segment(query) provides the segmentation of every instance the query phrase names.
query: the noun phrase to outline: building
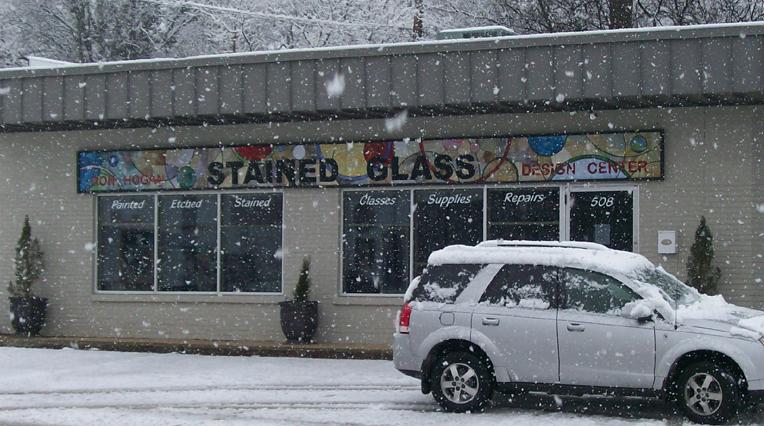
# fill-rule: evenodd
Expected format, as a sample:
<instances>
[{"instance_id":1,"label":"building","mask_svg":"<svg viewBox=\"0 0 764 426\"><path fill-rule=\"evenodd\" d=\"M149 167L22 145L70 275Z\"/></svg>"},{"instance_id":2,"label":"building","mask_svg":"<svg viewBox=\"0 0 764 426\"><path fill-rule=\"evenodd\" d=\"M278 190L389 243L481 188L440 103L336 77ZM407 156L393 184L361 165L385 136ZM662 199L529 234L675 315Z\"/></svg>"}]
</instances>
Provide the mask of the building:
<instances>
[{"instance_id":1,"label":"building","mask_svg":"<svg viewBox=\"0 0 764 426\"><path fill-rule=\"evenodd\" d=\"M596 241L620 249L638 251L681 277L698 220L705 214L715 236L717 259L723 270L723 294L734 303L760 308L764 306L764 23L523 36L240 54L190 58L0 70L0 192L4 216L0 226L0 277L12 278L12 257L24 216L29 215L46 254L47 272L35 291L51 300L45 335L282 340L277 303L291 294L304 255L312 258L313 297L320 301L319 341L389 342L397 310L410 278L420 272L430 251L449 243L473 244L486 238L565 239ZM10 320L1 316L0 331L10 332ZM1 297L0 309L7 311L7 298Z\"/></svg>"}]
</instances>

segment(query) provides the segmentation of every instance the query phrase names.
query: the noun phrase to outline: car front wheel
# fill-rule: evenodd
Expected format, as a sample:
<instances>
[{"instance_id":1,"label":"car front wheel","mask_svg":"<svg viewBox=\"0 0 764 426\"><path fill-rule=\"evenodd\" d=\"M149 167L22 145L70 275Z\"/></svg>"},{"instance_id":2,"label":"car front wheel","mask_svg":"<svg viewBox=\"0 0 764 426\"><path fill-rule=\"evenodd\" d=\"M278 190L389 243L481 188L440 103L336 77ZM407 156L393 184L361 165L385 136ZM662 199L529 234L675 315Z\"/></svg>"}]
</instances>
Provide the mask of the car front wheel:
<instances>
[{"instance_id":1,"label":"car front wheel","mask_svg":"<svg viewBox=\"0 0 764 426\"><path fill-rule=\"evenodd\" d=\"M679 399L683 409L688 418L696 423L715 424L725 424L738 414L742 395L738 382L734 374L726 368L707 362L701 362L691 365L683 371L678 380Z\"/></svg>"},{"instance_id":2,"label":"car front wheel","mask_svg":"<svg viewBox=\"0 0 764 426\"><path fill-rule=\"evenodd\" d=\"M474 354L465 352L452 352L443 355L437 360L432 370L431 380L433 396L444 410L450 412L471 412L482 411L491 399L493 387L493 377L485 362Z\"/></svg>"}]
</instances>

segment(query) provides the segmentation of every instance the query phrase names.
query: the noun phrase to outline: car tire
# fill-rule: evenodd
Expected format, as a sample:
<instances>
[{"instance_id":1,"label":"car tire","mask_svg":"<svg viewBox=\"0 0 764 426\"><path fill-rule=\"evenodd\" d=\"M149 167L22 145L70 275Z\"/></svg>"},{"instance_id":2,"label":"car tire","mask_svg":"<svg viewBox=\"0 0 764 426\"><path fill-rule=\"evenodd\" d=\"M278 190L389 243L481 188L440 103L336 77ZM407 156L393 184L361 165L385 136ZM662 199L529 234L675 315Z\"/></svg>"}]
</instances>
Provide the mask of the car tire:
<instances>
[{"instance_id":1,"label":"car tire","mask_svg":"<svg viewBox=\"0 0 764 426\"><path fill-rule=\"evenodd\" d=\"M730 369L710 362L699 362L690 365L679 374L676 385L677 400L685 414L691 421L704 424L725 424L739 414L744 395L739 386L739 380Z\"/></svg>"},{"instance_id":2,"label":"car tire","mask_svg":"<svg viewBox=\"0 0 764 426\"><path fill-rule=\"evenodd\" d=\"M471 353L465 352L451 352L440 356L436 361L432 369L430 379L433 397L446 412L482 412L491 400L494 384L494 378L486 361Z\"/></svg>"}]
</instances>

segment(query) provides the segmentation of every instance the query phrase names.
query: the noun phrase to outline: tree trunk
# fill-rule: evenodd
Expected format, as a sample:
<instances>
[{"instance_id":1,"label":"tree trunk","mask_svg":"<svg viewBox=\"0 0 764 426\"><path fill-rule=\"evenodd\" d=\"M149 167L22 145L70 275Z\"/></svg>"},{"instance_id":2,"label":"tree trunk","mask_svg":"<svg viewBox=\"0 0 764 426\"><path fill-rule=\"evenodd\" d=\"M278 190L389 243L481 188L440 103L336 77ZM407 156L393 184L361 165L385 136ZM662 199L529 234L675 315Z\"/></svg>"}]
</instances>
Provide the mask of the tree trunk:
<instances>
[{"instance_id":1,"label":"tree trunk","mask_svg":"<svg viewBox=\"0 0 764 426\"><path fill-rule=\"evenodd\" d=\"M414 0L415 10L415 14L413 24L413 37L415 41L423 37L424 34L423 27L424 3L423 5L424 0Z\"/></svg>"}]
</instances>

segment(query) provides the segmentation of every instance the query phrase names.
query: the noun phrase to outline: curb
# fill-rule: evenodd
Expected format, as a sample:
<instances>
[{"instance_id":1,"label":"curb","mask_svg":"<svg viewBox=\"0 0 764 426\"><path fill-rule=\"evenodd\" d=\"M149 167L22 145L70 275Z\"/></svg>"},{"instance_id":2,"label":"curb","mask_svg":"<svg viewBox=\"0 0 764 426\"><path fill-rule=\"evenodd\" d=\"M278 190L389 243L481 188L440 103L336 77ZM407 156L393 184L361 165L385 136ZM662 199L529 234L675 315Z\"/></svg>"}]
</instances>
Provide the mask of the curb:
<instances>
[{"instance_id":1,"label":"curb","mask_svg":"<svg viewBox=\"0 0 764 426\"><path fill-rule=\"evenodd\" d=\"M0 335L0 347L44 348L51 349L72 348L77 349L92 349L108 351L166 353L175 353L226 356L248 356L351 359L392 360L392 349L389 345L369 344L318 343L304 344L294 344L283 342L228 340L187 340L132 338L72 337L68 336L46 337L41 336L27 337L12 335Z\"/></svg>"}]
</instances>

